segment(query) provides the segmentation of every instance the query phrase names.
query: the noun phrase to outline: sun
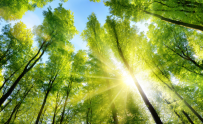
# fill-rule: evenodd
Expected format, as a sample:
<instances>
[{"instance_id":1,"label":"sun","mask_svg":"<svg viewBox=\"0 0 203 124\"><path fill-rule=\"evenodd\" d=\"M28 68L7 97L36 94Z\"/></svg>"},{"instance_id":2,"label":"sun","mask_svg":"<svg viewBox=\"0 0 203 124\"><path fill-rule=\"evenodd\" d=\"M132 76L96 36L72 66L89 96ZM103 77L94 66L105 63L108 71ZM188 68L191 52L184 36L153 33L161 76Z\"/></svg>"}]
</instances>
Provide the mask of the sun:
<instances>
[{"instance_id":1,"label":"sun","mask_svg":"<svg viewBox=\"0 0 203 124\"><path fill-rule=\"evenodd\" d=\"M128 73L124 70L122 70L122 79L124 83L125 84L129 87L134 89L135 88L136 88L134 81L130 74Z\"/></svg>"},{"instance_id":2,"label":"sun","mask_svg":"<svg viewBox=\"0 0 203 124\"><path fill-rule=\"evenodd\" d=\"M126 86L131 87L129 88L135 89L136 87L136 86L132 77L126 69L126 68L123 67L125 66L114 57L111 58L111 59L114 64L115 65L116 65L117 70L119 70L120 71L122 76L122 80Z\"/></svg>"}]
</instances>

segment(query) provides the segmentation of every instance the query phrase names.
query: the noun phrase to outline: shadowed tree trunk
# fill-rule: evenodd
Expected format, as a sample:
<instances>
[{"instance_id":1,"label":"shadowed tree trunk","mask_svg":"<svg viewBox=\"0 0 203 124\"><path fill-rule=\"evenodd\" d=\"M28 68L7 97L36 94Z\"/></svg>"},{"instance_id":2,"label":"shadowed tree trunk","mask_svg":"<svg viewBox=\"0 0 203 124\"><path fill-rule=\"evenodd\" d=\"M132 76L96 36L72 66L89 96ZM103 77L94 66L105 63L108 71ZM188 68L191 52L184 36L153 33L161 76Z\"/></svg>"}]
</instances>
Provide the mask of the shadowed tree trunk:
<instances>
[{"instance_id":1,"label":"shadowed tree trunk","mask_svg":"<svg viewBox=\"0 0 203 124\"><path fill-rule=\"evenodd\" d=\"M69 84L68 87L65 101L61 115L60 124L62 124L64 118L65 108L66 107L68 98L72 87L72 79L71 79ZM71 75L71 77L72 77L72 76Z\"/></svg>"},{"instance_id":2,"label":"shadowed tree trunk","mask_svg":"<svg viewBox=\"0 0 203 124\"><path fill-rule=\"evenodd\" d=\"M174 24L189 28L198 30L203 31L203 26L192 24L187 23L179 21L174 20L167 18L164 17L157 14L146 11L142 11L145 12L147 14L154 16L164 21Z\"/></svg>"},{"instance_id":3,"label":"shadowed tree trunk","mask_svg":"<svg viewBox=\"0 0 203 124\"><path fill-rule=\"evenodd\" d=\"M56 74L54 78L54 79L49 81L49 85L44 98L43 102L37 117L35 124L38 124L40 119L40 117L43 111L44 107L46 103L47 98L52 88L54 82L58 74Z\"/></svg>"},{"instance_id":4,"label":"shadowed tree trunk","mask_svg":"<svg viewBox=\"0 0 203 124\"><path fill-rule=\"evenodd\" d=\"M49 94L50 90L47 90L46 94L43 101L42 105L38 114L35 124L38 124L40 119L40 117L44 108L44 107L46 103L47 98Z\"/></svg>"},{"instance_id":5,"label":"shadowed tree trunk","mask_svg":"<svg viewBox=\"0 0 203 124\"><path fill-rule=\"evenodd\" d=\"M6 108L6 106L10 104L13 98L11 99L9 99L7 103L3 106L2 107L0 112ZM14 97L19 93L20 89L20 87L15 94Z\"/></svg>"},{"instance_id":6,"label":"shadowed tree trunk","mask_svg":"<svg viewBox=\"0 0 203 124\"><path fill-rule=\"evenodd\" d=\"M157 124L162 124L162 122L156 111L148 99L140 85L135 77L133 72L131 68L125 58L121 49L121 47L119 43L118 37L115 29L115 22L111 22L111 24L110 24L112 27L116 41L117 49L120 56L124 63L124 64L127 68L130 73L131 77L132 77L137 88L141 96L144 101L145 104L149 110L154 120Z\"/></svg>"},{"instance_id":7,"label":"shadowed tree trunk","mask_svg":"<svg viewBox=\"0 0 203 124\"><path fill-rule=\"evenodd\" d=\"M112 112L114 123L115 124L120 124L118 122L117 111L115 107L115 104L113 102L111 105Z\"/></svg>"},{"instance_id":8,"label":"shadowed tree trunk","mask_svg":"<svg viewBox=\"0 0 203 124\"><path fill-rule=\"evenodd\" d=\"M30 89L27 91L25 91L23 98L17 103L12 112L9 118L4 124L9 124L15 112L17 112L21 105L24 100L30 91L33 87L33 84Z\"/></svg>"},{"instance_id":9,"label":"shadowed tree trunk","mask_svg":"<svg viewBox=\"0 0 203 124\"><path fill-rule=\"evenodd\" d=\"M47 40L48 39L44 40L37 53L29 60L24 69L22 72L14 82L8 90L0 99L0 107L4 102L11 94L17 85L26 73L30 71L39 60L43 55L45 52L47 48L50 44L51 43L47 43L46 44ZM54 32L53 30L52 33L50 34L51 36ZM52 39L51 37L50 41ZM42 49L42 53L41 51Z\"/></svg>"},{"instance_id":10,"label":"shadowed tree trunk","mask_svg":"<svg viewBox=\"0 0 203 124\"><path fill-rule=\"evenodd\" d=\"M189 28L198 30L203 31L203 26L199 25L198 25L187 23L180 21L175 20L168 18L166 18L162 16L148 11L135 8L135 6L130 4L123 4L119 1L115 0L113 0L109 2L112 4L112 3L117 5L123 8L128 8L137 9L137 11L141 11L147 14L158 18L164 21L174 24L182 26ZM184 10L188 12L190 11ZM201 4L200 2L199 4ZM193 12L195 12L194 10Z\"/></svg>"},{"instance_id":11,"label":"shadowed tree trunk","mask_svg":"<svg viewBox=\"0 0 203 124\"><path fill-rule=\"evenodd\" d=\"M55 120L58 108L60 105L62 98L60 101L59 91L58 91L56 100L56 104L54 110L54 114L52 124L55 124Z\"/></svg>"},{"instance_id":12,"label":"shadowed tree trunk","mask_svg":"<svg viewBox=\"0 0 203 124\"><path fill-rule=\"evenodd\" d=\"M187 103L188 102L184 100L182 96L178 94L178 93L174 88L173 86L170 86L166 83L152 70L152 71L161 82L162 82L172 91L182 100L183 100L183 101L188 108L203 122L203 118L196 112L198 111L196 111ZM153 62L155 65L159 70L162 74L164 76L170 81L170 80L164 73L155 63L154 60ZM147 63L146 60L145 62Z\"/></svg>"},{"instance_id":13,"label":"shadowed tree trunk","mask_svg":"<svg viewBox=\"0 0 203 124\"><path fill-rule=\"evenodd\" d=\"M182 111L183 113L191 124L195 124L193 122L187 113L183 110Z\"/></svg>"},{"instance_id":14,"label":"shadowed tree trunk","mask_svg":"<svg viewBox=\"0 0 203 124\"><path fill-rule=\"evenodd\" d=\"M44 46L44 45L46 41L44 41L37 53L36 52L35 56L33 56L31 60L28 62L23 71L20 75L14 82L5 94L1 97L0 102L0 107L4 102L11 94L17 85L26 73L32 69L33 67L38 61L42 56L44 53L48 45L48 44L46 45L44 50L43 50L41 54L40 52Z\"/></svg>"}]
</instances>

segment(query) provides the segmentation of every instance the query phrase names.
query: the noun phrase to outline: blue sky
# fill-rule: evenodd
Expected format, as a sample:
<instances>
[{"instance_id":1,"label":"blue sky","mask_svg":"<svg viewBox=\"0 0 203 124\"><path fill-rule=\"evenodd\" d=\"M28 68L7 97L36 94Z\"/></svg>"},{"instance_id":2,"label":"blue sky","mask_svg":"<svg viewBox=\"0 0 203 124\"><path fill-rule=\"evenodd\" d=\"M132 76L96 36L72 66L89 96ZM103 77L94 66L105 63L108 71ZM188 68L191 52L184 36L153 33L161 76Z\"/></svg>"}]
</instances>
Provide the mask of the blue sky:
<instances>
[{"instance_id":1,"label":"blue sky","mask_svg":"<svg viewBox=\"0 0 203 124\"><path fill-rule=\"evenodd\" d=\"M76 29L79 31L79 34L74 37L70 42L74 45L76 51L80 49L82 49L87 50L88 48L86 46L86 42L81 39L80 34L85 28L88 20L87 17L93 12L96 14L97 18L101 24L102 26L105 22L107 14L108 15L110 15L108 7L104 6L103 2L98 2L100 3L95 2L91 2L88 0L67 0L69 1L62 4L64 8L72 11L74 15L74 20ZM32 28L35 25L40 25L43 21L44 18L42 12L47 9L50 5L52 9L53 10L59 6L59 3L62 3L60 0L54 0L53 2L49 3L45 6L42 8L36 8L35 11L29 11L25 13L25 14L21 20L13 21L10 22L13 26L16 22L21 21L26 24L28 28ZM139 24L135 24L142 30L139 31L146 31L147 29L144 25L144 23L137 23ZM0 29L4 24L5 26L5 22L3 22L2 24L1 22Z\"/></svg>"},{"instance_id":2,"label":"blue sky","mask_svg":"<svg viewBox=\"0 0 203 124\"><path fill-rule=\"evenodd\" d=\"M82 40L80 37L80 33L85 29L87 21L88 21L87 17L93 12L96 14L98 19L102 25L105 23L106 16L109 15L109 11L107 7L105 6L104 6L103 2L98 3L96 2L91 2L88 0L68 0L68 2L63 3L63 6L65 9L70 10L73 12L74 16L74 24L76 28L79 32L79 34L74 37L70 42L75 45L74 46L76 51L80 49L85 49L85 50L89 49L86 47L86 42L82 41ZM47 9L50 5L52 9L53 10L59 6L59 3L62 3L62 2L58 0L54 0L53 2L49 3L45 6L42 8L36 8L35 11L27 11L21 20L13 21L9 22L13 25L17 22L21 21L26 24L28 28L32 28L34 25L38 25L42 24L44 18L42 12ZM4 21L2 24L1 22L1 28L5 23Z\"/></svg>"}]
</instances>

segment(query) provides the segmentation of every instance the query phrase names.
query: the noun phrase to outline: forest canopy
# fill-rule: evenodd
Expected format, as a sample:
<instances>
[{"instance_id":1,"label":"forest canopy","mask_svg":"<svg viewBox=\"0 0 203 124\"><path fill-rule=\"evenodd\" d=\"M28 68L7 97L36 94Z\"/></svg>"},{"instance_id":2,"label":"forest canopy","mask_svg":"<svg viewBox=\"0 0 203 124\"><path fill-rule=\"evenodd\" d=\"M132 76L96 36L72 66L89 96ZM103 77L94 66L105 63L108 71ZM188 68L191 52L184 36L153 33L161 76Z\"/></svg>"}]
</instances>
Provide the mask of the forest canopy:
<instances>
[{"instance_id":1,"label":"forest canopy","mask_svg":"<svg viewBox=\"0 0 203 124\"><path fill-rule=\"evenodd\" d=\"M13 0L4 0L0 2L0 17L3 25L0 34L0 124L7 124L98 124L163 124L184 123L198 124L203 123L203 42L200 40L203 39L203 1L197 0L86 0L87 2L103 5L108 8L110 14L105 17L105 23L101 22L100 15L92 11L86 18L85 27L80 32L75 23L77 16L75 17L73 11L63 5L72 0L60 0L60 4L55 8L49 7L44 11L40 11L43 15L43 20L40 25L36 25L30 29L22 20L23 16L29 11L34 11L39 8L43 8L48 4L56 0L25 0L21 1ZM71 41L76 35L80 35L80 37L87 45L87 50L81 49L75 51L75 45ZM145 23L146 31L140 31L137 23ZM14 20L16 24L11 24Z\"/></svg>"}]
</instances>

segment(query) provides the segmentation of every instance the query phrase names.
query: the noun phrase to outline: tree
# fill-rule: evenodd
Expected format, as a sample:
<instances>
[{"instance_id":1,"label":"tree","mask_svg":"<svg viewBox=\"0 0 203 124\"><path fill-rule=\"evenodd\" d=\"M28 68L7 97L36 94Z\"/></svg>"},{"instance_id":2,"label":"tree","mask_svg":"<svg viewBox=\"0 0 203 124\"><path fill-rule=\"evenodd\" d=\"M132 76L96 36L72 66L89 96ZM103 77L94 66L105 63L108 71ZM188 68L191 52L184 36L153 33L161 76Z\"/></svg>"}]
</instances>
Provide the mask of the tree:
<instances>
[{"instance_id":1,"label":"tree","mask_svg":"<svg viewBox=\"0 0 203 124\"><path fill-rule=\"evenodd\" d=\"M157 123L161 123L161 121L156 112L151 104L148 100L142 89L134 77L133 72L129 65L127 61L124 57L122 50L123 49L125 49L125 45L122 49L123 46L119 44L118 38L118 37L121 38L118 35L122 35L124 37L122 37L124 41L123 40L122 42L126 41L127 42L131 42L126 40L124 34L117 33L116 29L118 30L118 26L117 28L115 25L117 24L115 20L110 20L110 18L107 18L107 22L105 26L106 29L108 33L106 36L109 39L105 39L110 43L110 47L112 48L113 52L115 52L116 57L119 57L119 60L121 57L121 59L124 63L124 64L127 68L131 75L134 79L135 83L138 88L139 91L142 96L143 100L144 100L146 105L148 106L151 113L154 118L154 119ZM91 26L89 30L90 32L86 33L86 37L90 39L89 40L91 44L95 44L93 49L98 48L96 49L100 48L99 50L102 48L98 43L103 42L101 43L105 44L105 42L100 36L101 34L99 33L105 33L101 31L105 29L100 28L98 21L96 20L96 16L93 14L92 14L89 19L90 19L87 26ZM133 31L131 31L128 29L126 29L127 36L132 36L129 34L135 33L135 31L134 29L130 29ZM128 24L126 20L126 22L125 21L122 26L119 27L119 28L126 27L126 25L124 27L123 25L127 23L127 27L129 27L129 22ZM94 37L97 40L93 40ZM119 26L119 24L121 25L122 23L118 23ZM97 51L97 53L100 52L100 51ZM101 40L100 42L97 41ZM124 54L127 55L127 54L128 53ZM99 54L100 56L102 55L100 54ZM123 30L125 30L124 28ZM92 35L94 36L91 36ZM98 40L97 39L98 37Z\"/></svg>"},{"instance_id":2,"label":"tree","mask_svg":"<svg viewBox=\"0 0 203 124\"><path fill-rule=\"evenodd\" d=\"M198 30L203 31L203 24L201 20L201 15L203 11L202 8L203 4L202 2L198 2L191 0L183 1L185 0L175 1L176 0L170 1L152 0L148 1L136 0L109 0L111 1L106 1L105 4L106 6L110 6L110 10L112 14L121 17L125 17L130 18L136 22L142 20L149 19L149 16L146 15L150 15L154 17L155 17L167 22L174 24L183 26L189 28ZM190 21L189 17L190 18L192 19Z\"/></svg>"},{"instance_id":3,"label":"tree","mask_svg":"<svg viewBox=\"0 0 203 124\"><path fill-rule=\"evenodd\" d=\"M60 46L62 46L67 43L68 43L68 39L69 41L77 31L74 26L73 23L73 16L72 16L70 11L66 10L62 7L62 4L59 5L61 6L57 8L56 7L55 12L51 12L50 8L48 9L49 10L44 12L45 19L44 20L43 25L39 26L36 28L36 32L38 35L39 48L36 54L31 58L30 59L25 66L24 69L17 79L13 82L12 86L8 89L7 93L2 96L0 100L0 105L4 104L3 103L9 96L15 88L16 86L25 74L33 68L34 66L43 55L46 51L50 51L51 48L53 48L53 46L57 46L60 50ZM61 28L66 25L69 28Z\"/></svg>"},{"instance_id":4,"label":"tree","mask_svg":"<svg viewBox=\"0 0 203 124\"><path fill-rule=\"evenodd\" d=\"M26 29L26 25L24 23L20 22L18 22L11 29L10 25L6 25L2 30L4 31L2 35L1 36L1 40L0 44L1 44L0 50L1 48L0 57L0 68L5 70L4 75L3 74L4 81L2 81L2 86L1 84L0 89L5 89L6 83L8 87L8 82L12 80L13 77L16 77L14 76L19 74L26 62L25 60L30 58L24 55L27 53L32 54L33 54L32 46L33 40L32 41L33 35L30 29Z\"/></svg>"},{"instance_id":5,"label":"tree","mask_svg":"<svg viewBox=\"0 0 203 124\"><path fill-rule=\"evenodd\" d=\"M46 71L39 74L45 74L44 80L42 79L39 80L39 83L44 82L42 83L43 89L43 93L44 91L45 95L42 105L35 123L38 124L43 110L46 103L48 97L50 92L55 92L60 89L63 84L67 78L67 74L69 70L70 67L69 62L71 57L70 57L72 53L73 52L71 48L73 46L70 44L65 44L67 45L62 48L61 48L58 50L57 48L53 48L51 52L50 50L49 56L49 60L44 69L43 67L37 70L42 70ZM36 76L39 77L41 76ZM39 73L38 71L37 73ZM61 54L58 54L59 53Z\"/></svg>"},{"instance_id":6,"label":"tree","mask_svg":"<svg viewBox=\"0 0 203 124\"><path fill-rule=\"evenodd\" d=\"M198 82L202 79L201 72L202 68L200 62L201 64L201 57L200 60L194 58L195 53L193 48L189 46L193 41L190 40L190 36L189 34L194 32L196 31L189 31L184 28L177 26L168 24L164 24L160 22L158 24L159 28L155 28L155 27L151 25L150 27L150 31L156 33L156 37L152 37L152 33L147 34L151 38L150 43L153 44L154 49L158 52L153 56L153 57L148 60L148 65L152 59L151 63L155 64L156 68L158 68L159 74L157 74L160 78L162 74L167 80L163 80L163 77L161 80L164 82L170 82L170 77L174 76L180 80L190 85L195 80ZM177 91L174 87L172 83L166 83L167 87L175 92L178 97L182 100L183 100L187 107L189 107L194 114L202 121L202 119L201 115L190 106ZM198 85L192 84L196 86L193 88L197 87L201 89L201 84L200 86L197 82ZM161 31L160 30L164 31L164 33L157 33ZM159 42L160 39L163 42ZM190 75L190 78L186 77ZM191 89L194 86L190 86ZM170 33L167 31L171 31ZM184 86L182 85L182 87L186 87ZM155 46L156 43L156 48ZM192 91L187 91L190 92Z\"/></svg>"},{"instance_id":7,"label":"tree","mask_svg":"<svg viewBox=\"0 0 203 124\"><path fill-rule=\"evenodd\" d=\"M107 72L106 71L106 64L109 64L110 60L109 59L110 57L107 51L105 52L103 51L108 50L108 46L107 45L104 41L103 37L105 37L104 33L104 29L100 27L100 25L94 13L93 12L91 16L89 16L89 22L87 24L87 28L82 34L83 38L88 41L88 44L93 52L95 53L95 56L97 56L99 60L103 62L101 66L101 67L104 71L103 72L104 77L108 77L109 76ZM115 105L114 101L111 105L113 119L115 124L118 124L117 112L116 111ZM112 96L111 89L109 92L109 99L112 99L111 94ZM110 85L109 82L109 79L106 79L106 82L109 88Z\"/></svg>"},{"instance_id":8,"label":"tree","mask_svg":"<svg viewBox=\"0 0 203 124\"><path fill-rule=\"evenodd\" d=\"M66 96L65 101L63 107L62 114L61 112L60 124L62 124L63 120L64 120L65 112L65 111L67 104L69 96L70 93L73 86L71 85L75 85L72 83L79 83L84 80L81 77L81 75L83 75L85 67L85 62L86 64L87 57L85 52L80 50L80 51L77 52L73 57L73 61L71 67L72 67L70 72L70 76L68 82L68 86L63 87L65 88Z\"/></svg>"},{"instance_id":9,"label":"tree","mask_svg":"<svg viewBox=\"0 0 203 124\"><path fill-rule=\"evenodd\" d=\"M120 58L124 63L124 64L127 68L133 79L135 84L145 103L153 117L155 122L158 123L162 123L157 113L152 105L149 101L147 97L139 84L136 78L135 78L133 73L134 73L128 62L125 58L125 54L122 50L124 49L125 51L125 47L123 44L124 48L122 48L122 46L120 42L123 42L121 38L120 40L119 37L125 38L126 37L122 36L124 34L120 34L121 36L118 35L118 32L121 31L122 31L120 27L121 27L120 25L127 25L125 26L121 26L125 28L123 30L129 31L128 35L129 34L131 33L129 29L125 29L126 26L128 28L130 24L129 23L124 21L123 24L121 22L119 23L120 22L117 23L114 19L110 19L110 18L111 17L107 18L106 23L107 21L107 27L108 25L107 31L109 31L109 35L113 36L112 40L110 41L114 42L114 44L113 48L115 49L116 46L117 51L116 51ZM118 31L118 27L120 28ZM127 36L126 38L128 38ZM132 31L133 33L133 30ZM125 39L124 40L125 42Z\"/></svg>"},{"instance_id":10,"label":"tree","mask_svg":"<svg viewBox=\"0 0 203 124\"><path fill-rule=\"evenodd\" d=\"M1 97L0 123L24 124L31 123L42 124L47 123L58 124L75 123L98 124L105 123L122 124L141 123L139 124L162 123L187 123L198 124L202 122L202 99L203 95L201 91L203 90L202 80L203 76L202 72L203 66L202 41L202 32L166 22L162 21L180 22L186 24L201 26L201 20L202 2L189 0L169 1L165 1L155 0L151 1L127 0L109 0L103 3L110 7L112 16L107 16L106 23L102 26L97 19L96 15L93 12L88 18L85 30L81 34L83 40L87 42L88 50L84 50L74 51L74 46L69 42L77 32L74 23L73 15L70 10L66 10L62 5L52 11L50 6L44 13L44 20L42 24L34 27L33 33L21 22L16 23L13 27L9 25L4 26L0 39L0 93ZM159 18L151 18L151 24L148 26L149 32L140 32L136 26L131 24L131 20L138 22L149 19L149 15L153 15ZM32 0L27 3L19 2L19 4L11 7L16 10L15 6L22 5L28 6L28 4L37 7ZM19 9L13 15L20 13L16 18L20 17L23 12ZM37 46L33 48L33 42L38 42ZM48 1L43 1L38 3L43 5ZM14 5L15 0L10 2L10 5ZM89 0L95 2L100 2L100 0ZM7 19L14 19L14 15ZM36 40L32 41L35 35ZM8 0L0 3L6 3Z\"/></svg>"},{"instance_id":11,"label":"tree","mask_svg":"<svg viewBox=\"0 0 203 124\"><path fill-rule=\"evenodd\" d=\"M24 12L31 11L35 11L33 10L37 7L40 7L41 8L49 2L51 2L54 0L32 0L30 1L26 0L22 1L10 0L5 0L0 2L0 9L1 7L0 11L1 11L0 17L4 19L5 20L10 20L8 21L15 20L23 18L21 17L26 13Z\"/></svg>"}]
</instances>

